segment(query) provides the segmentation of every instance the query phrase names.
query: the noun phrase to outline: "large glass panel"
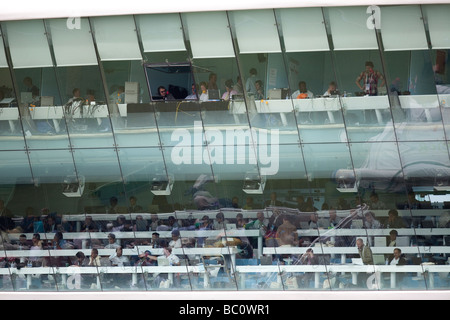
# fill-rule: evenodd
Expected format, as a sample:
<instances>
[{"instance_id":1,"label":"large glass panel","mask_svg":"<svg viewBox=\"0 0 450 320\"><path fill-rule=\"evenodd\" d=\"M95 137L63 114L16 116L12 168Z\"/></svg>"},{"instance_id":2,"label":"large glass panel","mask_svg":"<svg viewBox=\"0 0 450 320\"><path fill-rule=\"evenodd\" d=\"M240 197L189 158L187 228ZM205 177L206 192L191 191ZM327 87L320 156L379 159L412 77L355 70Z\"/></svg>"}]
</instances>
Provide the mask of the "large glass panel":
<instances>
[{"instance_id":1,"label":"large glass panel","mask_svg":"<svg viewBox=\"0 0 450 320\"><path fill-rule=\"evenodd\" d=\"M205 128L210 127L238 125L246 129L245 106L243 102L243 91L240 85L239 71L235 55L226 12L183 14L184 30L192 52L192 67L195 84L193 83L189 88L189 95L186 99L189 104L197 103L202 111L202 118Z\"/></svg>"},{"instance_id":2,"label":"large glass panel","mask_svg":"<svg viewBox=\"0 0 450 320\"><path fill-rule=\"evenodd\" d=\"M249 120L252 127L259 128L279 128L282 132L280 136L280 143L298 143L299 139L296 118L292 116L293 110L292 101L286 98L289 93L289 86L286 66L284 57L281 53L281 44L274 11L269 10L253 11L232 12L229 14L236 47L238 51L238 58L242 77L243 91L247 94L245 98ZM254 29L258 30L251 38L249 32ZM258 41L259 45L254 45L253 41Z\"/></svg>"},{"instance_id":3,"label":"large glass panel","mask_svg":"<svg viewBox=\"0 0 450 320\"><path fill-rule=\"evenodd\" d=\"M447 5L305 8L228 12L196 13L24 21L2 23L3 40L0 44L0 271L0 291L227 290L421 290L448 289L450 148L444 130L450 122L448 110L448 36L445 32ZM36 56L25 57L30 45L36 46ZM159 85L171 93L175 100L165 99ZM100 57L96 56L92 39L97 40ZM413 33L413 40L398 34Z\"/></svg>"},{"instance_id":4,"label":"large glass panel","mask_svg":"<svg viewBox=\"0 0 450 320\"><path fill-rule=\"evenodd\" d=\"M56 63L58 67L76 66L97 65L97 59L90 29L89 20L86 18L80 18L76 21L77 25L72 26L69 19L54 19L46 21L51 36Z\"/></svg>"},{"instance_id":5,"label":"large glass panel","mask_svg":"<svg viewBox=\"0 0 450 320\"><path fill-rule=\"evenodd\" d=\"M111 123L112 123L117 145L122 146L155 146L159 145L159 140L156 133L155 115L152 108L147 104L141 104L149 101L148 88L143 66L140 61L107 61L102 63L106 76L106 82L109 92L108 92L110 104L109 108L111 115Z\"/></svg>"},{"instance_id":6,"label":"large glass panel","mask_svg":"<svg viewBox=\"0 0 450 320\"><path fill-rule=\"evenodd\" d=\"M135 16L136 24L138 27L142 42L144 53L145 57L150 52L169 52L184 51L186 50L181 25L179 14L159 14L157 15L139 15Z\"/></svg>"},{"instance_id":7,"label":"large glass panel","mask_svg":"<svg viewBox=\"0 0 450 320\"><path fill-rule=\"evenodd\" d=\"M102 61L131 60L141 60L142 58L139 47L136 32L136 28L134 20L132 16L115 16L111 17L98 17L92 18L95 37L100 57Z\"/></svg>"},{"instance_id":8,"label":"large glass panel","mask_svg":"<svg viewBox=\"0 0 450 320\"><path fill-rule=\"evenodd\" d=\"M445 139L443 127L441 110L437 94L431 56L429 50L423 50L424 46L405 43L398 41L395 47L386 46L384 42L397 34L397 28L393 27L399 22L397 16L403 21L408 20L410 24L415 24L409 28L418 35L412 38L425 39L425 34L421 12L419 6L404 6L400 7L383 7L381 12L383 16L383 21L386 25L386 29L382 28L382 34L384 49L384 56L387 78L390 84L389 89L397 137L400 140L408 141L419 140L440 140ZM400 15L391 16L397 11Z\"/></svg>"},{"instance_id":9,"label":"large glass panel","mask_svg":"<svg viewBox=\"0 0 450 320\"><path fill-rule=\"evenodd\" d=\"M290 94L296 114L297 122L299 126L301 141L306 143L313 142L340 141L339 132L343 129L338 90L333 70L328 41L322 10L318 8L305 8L293 10L283 9L276 11L286 52L285 58L288 71ZM300 27L306 34L298 32ZM320 129L321 134L316 133ZM331 134L325 133L329 130Z\"/></svg>"},{"instance_id":10,"label":"large glass panel","mask_svg":"<svg viewBox=\"0 0 450 320\"><path fill-rule=\"evenodd\" d=\"M27 21L11 21L3 23L7 34L9 46L11 53L11 57L14 68L26 68L49 67L53 66L51 55L46 35L44 24L42 20L31 20ZM29 53L33 51L33 55Z\"/></svg>"},{"instance_id":11,"label":"large glass panel","mask_svg":"<svg viewBox=\"0 0 450 320\"><path fill-rule=\"evenodd\" d=\"M0 134L2 137L2 142L0 145L0 149L11 150L24 149L25 145L21 123L19 120L20 118L18 104L13 86L9 69L5 68L0 68L0 75L1 82L0 91L0 111L1 109L0 118Z\"/></svg>"},{"instance_id":12,"label":"large glass panel","mask_svg":"<svg viewBox=\"0 0 450 320\"><path fill-rule=\"evenodd\" d=\"M334 48L333 58L339 90L342 95L341 101L346 128L349 141L366 141L383 132L392 130L390 107L386 89L386 82L378 46L376 28L367 22L374 18L378 24L378 16L366 7L345 7L343 8L324 8L324 13L328 22L327 26L331 35ZM354 37L347 37L350 32L357 35Z\"/></svg>"},{"instance_id":13,"label":"large glass panel","mask_svg":"<svg viewBox=\"0 0 450 320\"><path fill-rule=\"evenodd\" d=\"M445 205L445 200L447 192L447 180L449 164L448 147L447 143L439 142L407 142L399 143L400 154L402 161L403 169L407 178L408 196L407 201L399 208L411 211L411 219L409 222L412 228L414 228L416 238L412 238L412 245L417 246L418 252L416 257L411 257L412 263L416 265L421 263L425 264L432 263L442 264L442 255L445 253L440 246L441 237L446 237L442 235L434 235L432 230L439 225L439 220L445 215L443 209ZM425 281L428 287L432 287L432 273L428 274L424 273ZM433 157L429 158L422 156L429 153L433 152ZM440 195L442 200L438 200Z\"/></svg>"},{"instance_id":14,"label":"large glass panel","mask_svg":"<svg viewBox=\"0 0 450 320\"><path fill-rule=\"evenodd\" d=\"M342 115L340 95L342 88L340 83L336 81L331 58L330 52L299 52L297 53L287 53L286 55L289 68L289 82L292 93L291 97L296 113L302 143L330 142L333 141L340 142L347 141L344 129ZM308 97L301 95L306 93Z\"/></svg>"},{"instance_id":15,"label":"large glass panel","mask_svg":"<svg viewBox=\"0 0 450 320\"><path fill-rule=\"evenodd\" d=\"M434 79L436 84L436 91L438 95L444 124L444 128L447 134L449 127L448 129L449 117L449 96L450 92L449 87L449 83L448 68L445 66L448 65L448 61L450 45L450 40L447 34L442 30L446 30L446 25L449 21L443 17L450 9L449 5L426 5L421 7L423 13L425 24L428 28L431 45L431 49L430 52L434 75Z\"/></svg>"}]
</instances>

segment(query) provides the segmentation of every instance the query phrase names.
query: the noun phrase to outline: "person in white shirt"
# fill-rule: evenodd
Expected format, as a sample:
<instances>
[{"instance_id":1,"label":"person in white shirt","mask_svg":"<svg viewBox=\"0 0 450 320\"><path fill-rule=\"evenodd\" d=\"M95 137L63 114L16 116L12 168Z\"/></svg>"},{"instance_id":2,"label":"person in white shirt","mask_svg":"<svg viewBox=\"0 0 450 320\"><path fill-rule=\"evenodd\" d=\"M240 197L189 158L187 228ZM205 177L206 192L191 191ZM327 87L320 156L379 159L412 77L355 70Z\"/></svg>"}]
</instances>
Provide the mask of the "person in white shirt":
<instances>
[{"instance_id":1,"label":"person in white shirt","mask_svg":"<svg viewBox=\"0 0 450 320\"><path fill-rule=\"evenodd\" d=\"M329 97L337 94L336 89L337 91L337 87L335 82L333 81L334 82L330 82L327 91L322 95L325 97Z\"/></svg>"},{"instance_id":2,"label":"person in white shirt","mask_svg":"<svg viewBox=\"0 0 450 320\"><path fill-rule=\"evenodd\" d=\"M186 97L185 100L197 100L198 98L196 91L197 91L196 89L196 85L194 84L192 84L191 89L191 94Z\"/></svg>"},{"instance_id":3,"label":"person in white shirt","mask_svg":"<svg viewBox=\"0 0 450 320\"><path fill-rule=\"evenodd\" d=\"M117 266L122 267L130 264L129 259L125 256L123 256L123 251L122 247L118 247L117 249L116 247L116 252L112 255L109 258L110 261L112 266Z\"/></svg>"},{"instance_id":4,"label":"person in white shirt","mask_svg":"<svg viewBox=\"0 0 450 320\"><path fill-rule=\"evenodd\" d=\"M172 248L170 247L166 247L168 248L164 248L164 253L169 262L169 265L172 266L179 266L180 264L180 260L176 255L172 253Z\"/></svg>"},{"instance_id":5,"label":"person in white shirt","mask_svg":"<svg viewBox=\"0 0 450 320\"><path fill-rule=\"evenodd\" d=\"M176 229L172 231L171 236L172 234L172 239L169 243L169 247L174 248L181 248L182 246L180 235L180 231Z\"/></svg>"},{"instance_id":6,"label":"person in white shirt","mask_svg":"<svg viewBox=\"0 0 450 320\"><path fill-rule=\"evenodd\" d=\"M300 99L302 98L301 94L306 94L306 98L310 98L308 99L314 98L314 94L309 90L307 88L306 82L304 81L300 81L298 85L299 86L299 90L297 90L292 94L291 98L294 99Z\"/></svg>"},{"instance_id":7,"label":"person in white shirt","mask_svg":"<svg viewBox=\"0 0 450 320\"><path fill-rule=\"evenodd\" d=\"M201 93L199 99L200 101L204 102L209 100L209 94L208 96L207 86L206 82L202 82L200 83Z\"/></svg>"},{"instance_id":8,"label":"person in white shirt","mask_svg":"<svg viewBox=\"0 0 450 320\"><path fill-rule=\"evenodd\" d=\"M389 257L388 262L389 265L406 265L407 263L405 259L405 258L402 257L402 253L401 249L397 248L395 248L393 252L393 255Z\"/></svg>"}]
</instances>

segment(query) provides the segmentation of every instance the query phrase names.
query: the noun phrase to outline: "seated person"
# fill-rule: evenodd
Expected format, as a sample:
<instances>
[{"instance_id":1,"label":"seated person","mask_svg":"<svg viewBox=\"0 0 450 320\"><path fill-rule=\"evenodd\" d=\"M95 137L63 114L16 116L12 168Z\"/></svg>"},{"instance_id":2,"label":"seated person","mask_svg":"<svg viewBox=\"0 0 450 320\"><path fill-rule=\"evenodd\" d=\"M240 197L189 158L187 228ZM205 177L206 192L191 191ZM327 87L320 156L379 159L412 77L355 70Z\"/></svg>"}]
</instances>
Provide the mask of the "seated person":
<instances>
[{"instance_id":1,"label":"seated person","mask_svg":"<svg viewBox=\"0 0 450 320\"><path fill-rule=\"evenodd\" d=\"M392 255L388 258L388 265L406 265L407 263L405 258L403 257L401 249L397 248L395 248Z\"/></svg>"},{"instance_id":2,"label":"seated person","mask_svg":"<svg viewBox=\"0 0 450 320\"><path fill-rule=\"evenodd\" d=\"M330 82L327 91L322 95L325 97L329 97L335 95L337 95L337 87L335 82L333 81L334 82Z\"/></svg>"},{"instance_id":3,"label":"seated person","mask_svg":"<svg viewBox=\"0 0 450 320\"><path fill-rule=\"evenodd\" d=\"M185 100L198 100L197 91L196 85L194 84L192 84L191 89L191 94L186 97Z\"/></svg>"},{"instance_id":4,"label":"seated person","mask_svg":"<svg viewBox=\"0 0 450 320\"><path fill-rule=\"evenodd\" d=\"M293 99L312 98L314 97L314 95L311 91L307 89L307 86L305 81L300 81L298 85L299 86L299 90L297 90L292 94L291 98Z\"/></svg>"},{"instance_id":5,"label":"seated person","mask_svg":"<svg viewBox=\"0 0 450 320\"><path fill-rule=\"evenodd\" d=\"M202 81L200 84L201 93L199 99L199 100L204 102L209 100L209 94L208 96L207 86L206 82Z\"/></svg>"},{"instance_id":6,"label":"seated person","mask_svg":"<svg viewBox=\"0 0 450 320\"><path fill-rule=\"evenodd\" d=\"M231 79L227 79L225 83L226 91L222 96L222 100L228 101L232 99L233 95L238 94L238 93L233 87L233 83Z\"/></svg>"},{"instance_id":7,"label":"seated person","mask_svg":"<svg viewBox=\"0 0 450 320\"><path fill-rule=\"evenodd\" d=\"M111 263L112 266L126 266L130 264L129 259L125 256L123 254L123 250L121 246L120 246L116 248L116 252L109 257L109 259Z\"/></svg>"},{"instance_id":8,"label":"seated person","mask_svg":"<svg viewBox=\"0 0 450 320\"><path fill-rule=\"evenodd\" d=\"M175 99L172 94L169 93L164 86L159 86L161 87L158 87L159 100L163 100L166 101L171 100L175 100ZM158 101L158 98L157 99Z\"/></svg>"}]
</instances>

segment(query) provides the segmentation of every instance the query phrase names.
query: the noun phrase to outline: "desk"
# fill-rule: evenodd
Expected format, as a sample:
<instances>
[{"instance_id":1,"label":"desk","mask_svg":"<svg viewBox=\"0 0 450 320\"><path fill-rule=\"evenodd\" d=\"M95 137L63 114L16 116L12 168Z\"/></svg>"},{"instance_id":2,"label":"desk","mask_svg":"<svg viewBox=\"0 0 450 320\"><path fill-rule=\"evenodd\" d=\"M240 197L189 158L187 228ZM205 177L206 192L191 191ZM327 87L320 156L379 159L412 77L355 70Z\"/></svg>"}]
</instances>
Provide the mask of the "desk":
<instances>
[{"instance_id":1,"label":"desk","mask_svg":"<svg viewBox=\"0 0 450 320\"><path fill-rule=\"evenodd\" d=\"M15 122L13 121L18 121L20 118L19 109L16 107L12 108L0 108L0 120L3 120L8 121L11 131L11 132L15 132Z\"/></svg>"},{"instance_id":2,"label":"desk","mask_svg":"<svg viewBox=\"0 0 450 320\"><path fill-rule=\"evenodd\" d=\"M0 268L0 275L4 276L15 275L17 276L22 275L26 277L27 281L27 289L29 289L31 285L33 275L61 275L63 287L69 289L80 289L81 279L76 276L87 275L97 275L97 289L101 288L100 274L131 274L131 285L136 286L138 282L138 275L141 274L161 274L159 273L169 274L169 280L172 285L173 283L173 274L190 274L195 273L204 275L204 286L205 288L209 287L209 275L203 266L166 266L162 267L154 266L147 266L103 267L80 267L70 266L57 268L49 267L25 268L18 269L16 268Z\"/></svg>"},{"instance_id":3,"label":"desk","mask_svg":"<svg viewBox=\"0 0 450 320\"><path fill-rule=\"evenodd\" d=\"M335 124L335 120L333 112L342 110L341 109L340 97L336 96L337 97L330 97L307 99L297 99L293 100L294 102L294 107L297 112L327 112L328 117L331 124Z\"/></svg>"},{"instance_id":4,"label":"desk","mask_svg":"<svg viewBox=\"0 0 450 320\"><path fill-rule=\"evenodd\" d=\"M446 273L450 272L450 266L432 265L415 265L401 266L379 265L355 265L351 264L339 265L329 265L284 265L262 266L238 266L236 271L241 275L241 285L243 290L245 287L245 275L252 273L270 273L277 274L276 283L282 284L281 273L314 273L314 289L320 289L320 275L325 274L352 273L352 284L357 285L357 277L359 273L365 273L370 274L374 277L370 281L370 285L369 289L382 289L381 275L384 273L390 274L390 288L394 290L397 286L396 273L419 273L417 274L429 273L430 287L434 287L434 273Z\"/></svg>"},{"instance_id":5,"label":"desk","mask_svg":"<svg viewBox=\"0 0 450 320\"><path fill-rule=\"evenodd\" d=\"M92 249L62 249L60 250L48 249L42 250L4 250L0 251L0 258L33 258L56 257L75 257L78 252L83 252L87 258L90 256ZM240 251L235 247L220 247L216 248L176 248L172 250L172 253L176 255L210 256L229 256L231 261L231 269L234 270L236 266L236 255ZM123 256L136 256L148 250L152 253L151 254L156 256L165 254L163 249L155 249L150 246L136 246L131 249L123 249ZM115 253L115 249L98 249L99 256L108 257Z\"/></svg>"}]
</instances>

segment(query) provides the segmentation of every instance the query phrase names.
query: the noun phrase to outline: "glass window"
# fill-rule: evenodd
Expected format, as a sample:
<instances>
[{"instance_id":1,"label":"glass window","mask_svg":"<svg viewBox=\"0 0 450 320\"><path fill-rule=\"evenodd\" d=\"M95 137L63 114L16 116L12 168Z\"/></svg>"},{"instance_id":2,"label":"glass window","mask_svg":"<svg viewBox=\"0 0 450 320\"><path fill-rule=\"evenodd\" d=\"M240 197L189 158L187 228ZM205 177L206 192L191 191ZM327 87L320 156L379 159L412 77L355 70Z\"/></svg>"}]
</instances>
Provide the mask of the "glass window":
<instances>
[{"instance_id":1,"label":"glass window","mask_svg":"<svg viewBox=\"0 0 450 320\"><path fill-rule=\"evenodd\" d=\"M450 23L446 17L450 11L450 7L447 5L422 5L421 8L429 30L430 37L432 49L450 49L450 38L448 34L445 30L448 30L450 26Z\"/></svg>"},{"instance_id":2,"label":"glass window","mask_svg":"<svg viewBox=\"0 0 450 320\"><path fill-rule=\"evenodd\" d=\"M228 19L225 12L213 12L211 13L192 13L184 14L183 16L186 20L187 32L190 43L193 56L194 59L207 58L223 58L234 57L234 51L230 33L228 26Z\"/></svg>"},{"instance_id":3,"label":"glass window","mask_svg":"<svg viewBox=\"0 0 450 320\"><path fill-rule=\"evenodd\" d=\"M4 23L10 49L12 62L14 68L26 68L49 67L53 66L51 55L44 25L43 20L31 20L27 21L12 21Z\"/></svg>"},{"instance_id":4,"label":"glass window","mask_svg":"<svg viewBox=\"0 0 450 320\"><path fill-rule=\"evenodd\" d=\"M272 10L262 10L258 11L240 11L232 12L232 24L235 29L237 41L239 46L239 53L242 54L258 53L281 52L280 42L274 16Z\"/></svg>"},{"instance_id":5,"label":"glass window","mask_svg":"<svg viewBox=\"0 0 450 320\"><path fill-rule=\"evenodd\" d=\"M102 61L129 60L141 60L142 58L136 33L136 28L134 20L132 16L115 16L113 17L98 17L92 18L96 41L100 57Z\"/></svg>"},{"instance_id":6,"label":"glass window","mask_svg":"<svg viewBox=\"0 0 450 320\"><path fill-rule=\"evenodd\" d=\"M91 33L88 19L84 18L80 18L78 27L74 28L68 28L67 23L67 19L56 19L48 20L47 22L51 36L56 63L58 67L76 66L97 65L97 59Z\"/></svg>"},{"instance_id":7,"label":"glass window","mask_svg":"<svg viewBox=\"0 0 450 320\"><path fill-rule=\"evenodd\" d=\"M142 41L143 49L145 53L152 52L162 52L185 51L185 47L179 14L160 14L156 15L139 15L135 16L136 21ZM159 60L154 62L160 62Z\"/></svg>"},{"instance_id":8,"label":"glass window","mask_svg":"<svg viewBox=\"0 0 450 320\"><path fill-rule=\"evenodd\" d=\"M292 8L288 9L282 9L278 10L280 17L280 22L283 34L283 38L286 52L299 52L322 51L328 51L329 47L327 35L323 20L323 16L321 8L307 8L295 9Z\"/></svg>"},{"instance_id":9,"label":"glass window","mask_svg":"<svg viewBox=\"0 0 450 320\"><path fill-rule=\"evenodd\" d=\"M367 7L349 7L335 8L332 7L324 9L326 17L330 24L332 38L334 50L373 50L378 48L377 40L375 32L371 29L367 27L367 21L369 17L367 13Z\"/></svg>"},{"instance_id":10,"label":"glass window","mask_svg":"<svg viewBox=\"0 0 450 320\"><path fill-rule=\"evenodd\" d=\"M422 14L419 6L390 6L381 8L381 31L383 42L384 51L405 50L424 50L428 48L422 16ZM403 36L407 33L408 37Z\"/></svg>"}]
</instances>

